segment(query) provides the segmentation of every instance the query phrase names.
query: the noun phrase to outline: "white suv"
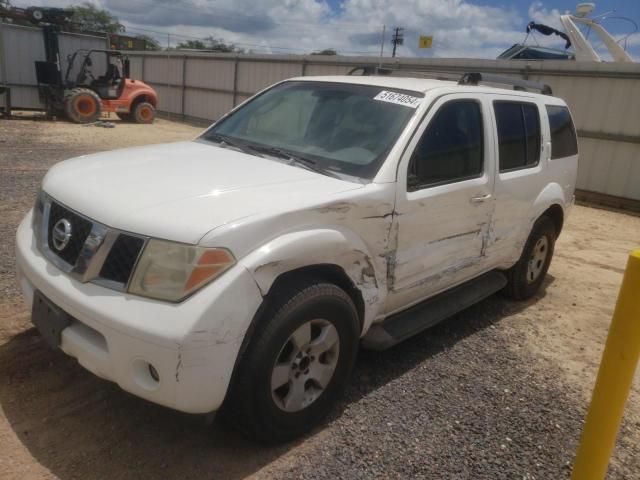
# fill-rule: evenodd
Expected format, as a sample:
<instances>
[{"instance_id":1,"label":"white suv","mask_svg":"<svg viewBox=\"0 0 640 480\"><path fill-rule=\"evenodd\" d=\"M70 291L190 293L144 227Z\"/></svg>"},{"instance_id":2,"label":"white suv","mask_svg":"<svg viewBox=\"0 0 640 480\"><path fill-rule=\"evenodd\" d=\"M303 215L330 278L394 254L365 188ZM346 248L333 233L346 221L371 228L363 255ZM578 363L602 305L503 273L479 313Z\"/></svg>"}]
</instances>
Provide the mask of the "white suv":
<instances>
[{"instance_id":1,"label":"white suv","mask_svg":"<svg viewBox=\"0 0 640 480\"><path fill-rule=\"evenodd\" d=\"M193 141L87 155L57 164L46 174L35 206L17 230L18 278L32 312L32 320L48 343L76 358L83 367L140 397L184 412L203 413L222 409L245 433L265 441L281 441L302 434L322 419L347 383L359 346L385 349L501 289L519 300L533 296L542 283L574 192L578 156L575 130L565 102L551 96L523 91L522 81L513 89L483 87L481 75L466 75L461 83L379 75L296 78L278 83L243 103Z\"/></svg>"}]
</instances>

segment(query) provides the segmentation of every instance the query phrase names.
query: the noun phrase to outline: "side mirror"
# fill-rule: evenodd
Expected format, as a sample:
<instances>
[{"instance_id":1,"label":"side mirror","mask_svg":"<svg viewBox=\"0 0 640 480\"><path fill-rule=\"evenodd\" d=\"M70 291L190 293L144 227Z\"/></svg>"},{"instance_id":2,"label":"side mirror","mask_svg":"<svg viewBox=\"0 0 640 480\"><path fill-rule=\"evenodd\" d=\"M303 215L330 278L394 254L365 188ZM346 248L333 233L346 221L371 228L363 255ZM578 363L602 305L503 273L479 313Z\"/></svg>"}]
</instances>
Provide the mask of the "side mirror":
<instances>
[{"instance_id":1,"label":"side mirror","mask_svg":"<svg viewBox=\"0 0 640 480\"><path fill-rule=\"evenodd\" d=\"M130 78L130 61L128 57L125 57L123 63L123 77L126 78Z\"/></svg>"}]
</instances>

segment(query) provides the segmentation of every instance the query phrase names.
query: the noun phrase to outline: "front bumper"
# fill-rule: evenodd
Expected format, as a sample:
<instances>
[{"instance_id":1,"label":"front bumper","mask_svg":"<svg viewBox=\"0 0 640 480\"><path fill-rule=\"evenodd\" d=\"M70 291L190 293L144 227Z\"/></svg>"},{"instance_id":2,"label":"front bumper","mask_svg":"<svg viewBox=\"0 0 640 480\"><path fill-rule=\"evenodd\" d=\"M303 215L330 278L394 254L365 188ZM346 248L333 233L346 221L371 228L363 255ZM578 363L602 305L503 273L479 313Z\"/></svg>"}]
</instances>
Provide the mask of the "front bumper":
<instances>
[{"instance_id":1,"label":"front bumper","mask_svg":"<svg viewBox=\"0 0 640 480\"><path fill-rule=\"evenodd\" d=\"M70 277L46 260L37 248L31 225L31 211L19 226L16 238L16 259L19 281L28 306L32 306L34 290L38 290L74 318L73 323L62 331L60 348L94 374L117 383L124 390L158 404L189 413L206 413L218 409L224 399L238 352L246 331L262 300L260 292L251 275L240 265L236 265L217 280L183 302L175 304L149 299L111 290L91 283L83 283ZM159 380L154 380L149 364L157 371Z\"/></svg>"}]
</instances>

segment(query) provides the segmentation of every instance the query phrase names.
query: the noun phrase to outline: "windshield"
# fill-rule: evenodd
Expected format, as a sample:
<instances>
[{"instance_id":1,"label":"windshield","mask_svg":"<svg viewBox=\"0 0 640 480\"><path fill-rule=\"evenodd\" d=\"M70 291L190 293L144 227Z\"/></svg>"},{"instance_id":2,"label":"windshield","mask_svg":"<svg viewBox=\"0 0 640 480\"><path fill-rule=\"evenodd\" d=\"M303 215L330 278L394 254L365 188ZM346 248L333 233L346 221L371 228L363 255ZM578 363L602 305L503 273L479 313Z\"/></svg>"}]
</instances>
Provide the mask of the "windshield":
<instances>
[{"instance_id":1,"label":"windshield","mask_svg":"<svg viewBox=\"0 0 640 480\"><path fill-rule=\"evenodd\" d=\"M313 165L314 169L327 174L340 174L368 179L372 179L420 102L421 93L387 89L383 87L311 81L290 81L278 85L261 94L205 132L202 139L220 143L221 139L228 138L228 143L256 149L257 154L283 153L291 160L299 160Z\"/></svg>"}]
</instances>

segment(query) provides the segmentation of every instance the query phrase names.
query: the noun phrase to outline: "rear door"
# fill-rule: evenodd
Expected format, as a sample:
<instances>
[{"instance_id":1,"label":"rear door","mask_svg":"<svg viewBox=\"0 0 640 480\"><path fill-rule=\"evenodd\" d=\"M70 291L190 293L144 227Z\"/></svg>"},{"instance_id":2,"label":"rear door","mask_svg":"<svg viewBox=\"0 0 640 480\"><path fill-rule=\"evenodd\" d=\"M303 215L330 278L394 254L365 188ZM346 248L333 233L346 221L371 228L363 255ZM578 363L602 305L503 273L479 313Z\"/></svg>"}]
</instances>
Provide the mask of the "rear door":
<instances>
[{"instance_id":1,"label":"rear door","mask_svg":"<svg viewBox=\"0 0 640 480\"><path fill-rule=\"evenodd\" d=\"M442 97L433 104L410 143L401 161L398 172L395 225L393 234L397 243L395 258L390 263L390 280L387 313L398 310L474 276L484 267L483 256L493 208L494 166L493 156L494 142L491 108L483 96L471 94L451 94Z\"/></svg>"},{"instance_id":2,"label":"rear door","mask_svg":"<svg viewBox=\"0 0 640 480\"><path fill-rule=\"evenodd\" d=\"M497 174L494 194L496 199L493 220L493 233L489 253L506 262L511 261L521 253L523 240L529 233L525 231L532 222L529 217L534 202L548 181L545 170L550 148L547 135L541 127L546 116L535 98L511 95L494 95L491 100L495 121L498 147Z\"/></svg>"}]
</instances>

